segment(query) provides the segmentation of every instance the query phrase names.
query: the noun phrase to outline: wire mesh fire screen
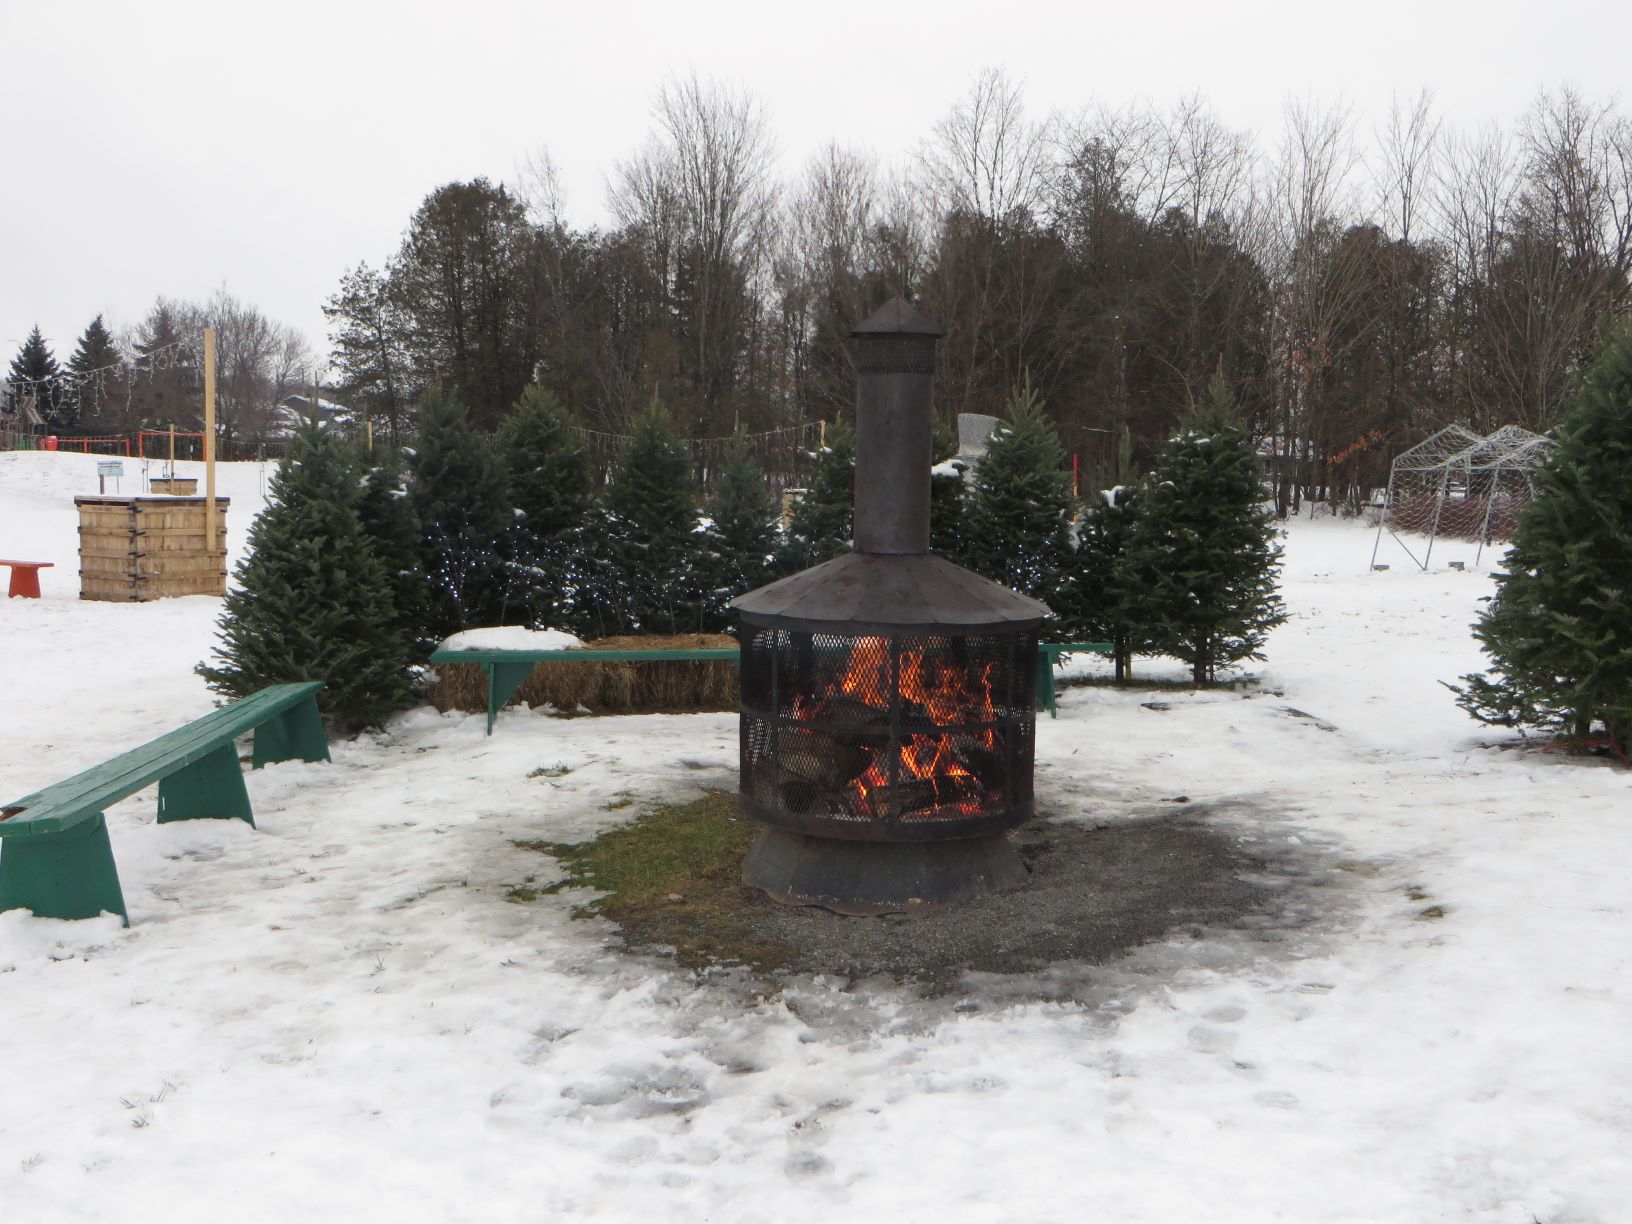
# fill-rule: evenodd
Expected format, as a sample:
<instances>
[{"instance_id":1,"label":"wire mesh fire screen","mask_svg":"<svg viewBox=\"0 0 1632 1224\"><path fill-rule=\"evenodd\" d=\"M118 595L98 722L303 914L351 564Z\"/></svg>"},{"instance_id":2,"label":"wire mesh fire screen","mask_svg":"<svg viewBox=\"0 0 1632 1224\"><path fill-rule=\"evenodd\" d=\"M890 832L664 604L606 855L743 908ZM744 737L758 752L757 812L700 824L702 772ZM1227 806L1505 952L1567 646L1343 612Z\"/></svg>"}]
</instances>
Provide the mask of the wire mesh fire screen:
<instances>
[{"instance_id":1,"label":"wire mesh fire screen","mask_svg":"<svg viewBox=\"0 0 1632 1224\"><path fill-rule=\"evenodd\" d=\"M744 617L741 650L741 797L747 815L791 831L829 837L893 841L926 841L985 836L1020 824L1031 816L1036 631L939 635L808 632L755 625Z\"/></svg>"}]
</instances>

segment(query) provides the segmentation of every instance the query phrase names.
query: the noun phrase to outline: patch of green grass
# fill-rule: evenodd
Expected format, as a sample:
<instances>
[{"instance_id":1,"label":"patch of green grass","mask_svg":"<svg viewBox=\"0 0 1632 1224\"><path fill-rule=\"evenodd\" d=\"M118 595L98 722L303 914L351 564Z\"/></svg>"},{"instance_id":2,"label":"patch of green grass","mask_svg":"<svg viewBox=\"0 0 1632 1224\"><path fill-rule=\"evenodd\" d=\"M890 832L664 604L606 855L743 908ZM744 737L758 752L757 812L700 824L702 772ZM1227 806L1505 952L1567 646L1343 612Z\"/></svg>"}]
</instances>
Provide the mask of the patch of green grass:
<instances>
[{"instance_id":1,"label":"patch of green grass","mask_svg":"<svg viewBox=\"0 0 1632 1224\"><path fill-rule=\"evenodd\" d=\"M1440 919L1445 917L1447 912L1444 906L1438 905L1433 905L1421 910L1418 916L1424 919Z\"/></svg>"},{"instance_id":2,"label":"patch of green grass","mask_svg":"<svg viewBox=\"0 0 1632 1224\"><path fill-rule=\"evenodd\" d=\"M742 861L758 830L738 816L736 795L716 790L690 803L660 806L642 814L637 821L586 843L517 842L518 847L549 853L560 861L569 878L544 892L567 886L589 887L603 894L574 911L577 917L602 916L618 924L630 945L672 945L680 964L690 969L739 962L764 971L782 967L793 958L793 948L754 936L751 912L767 902L741 881Z\"/></svg>"}]
</instances>

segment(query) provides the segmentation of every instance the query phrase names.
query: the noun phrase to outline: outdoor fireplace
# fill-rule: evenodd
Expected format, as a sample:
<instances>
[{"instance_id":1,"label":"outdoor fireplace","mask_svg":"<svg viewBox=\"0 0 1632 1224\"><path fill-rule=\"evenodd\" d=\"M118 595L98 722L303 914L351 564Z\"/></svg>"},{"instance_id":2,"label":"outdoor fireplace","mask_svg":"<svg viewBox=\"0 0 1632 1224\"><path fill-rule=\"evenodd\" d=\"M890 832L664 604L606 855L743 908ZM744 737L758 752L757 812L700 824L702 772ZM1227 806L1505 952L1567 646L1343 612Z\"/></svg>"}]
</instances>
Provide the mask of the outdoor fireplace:
<instances>
[{"instance_id":1,"label":"outdoor fireplace","mask_svg":"<svg viewBox=\"0 0 1632 1224\"><path fill-rule=\"evenodd\" d=\"M1024 883L1026 872L1004 834L1031 816L1036 642L1044 606L930 554L931 381L938 328L897 298L855 330L858 377L854 551L741 597L741 810L766 827L744 865L747 880L788 904L818 904L844 913L879 913L969 899L989 890Z\"/></svg>"}]
</instances>

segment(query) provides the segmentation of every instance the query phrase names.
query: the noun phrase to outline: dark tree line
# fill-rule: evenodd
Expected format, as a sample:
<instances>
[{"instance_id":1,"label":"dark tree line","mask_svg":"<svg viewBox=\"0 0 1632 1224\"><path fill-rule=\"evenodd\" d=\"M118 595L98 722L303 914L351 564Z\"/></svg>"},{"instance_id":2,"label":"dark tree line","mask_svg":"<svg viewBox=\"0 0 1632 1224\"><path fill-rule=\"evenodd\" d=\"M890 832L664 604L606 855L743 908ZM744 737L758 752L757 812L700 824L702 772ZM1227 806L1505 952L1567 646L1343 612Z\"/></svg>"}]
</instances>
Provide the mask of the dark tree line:
<instances>
[{"instance_id":1,"label":"dark tree line","mask_svg":"<svg viewBox=\"0 0 1632 1224\"><path fill-rule=\"evenodd\" d=\"M888 170L854 150L826 148L790 183L774 177L770 125L752 98L690 78L662 89L648 145L610 166L610 228L571 227L547 155L534 161L518 188L480 180L437 187L410 220L399 250L382 268L357 267L327 306L348 397L391 432L409 428L417 398L434 381L459 395L480 427L493 428L530 381L552 391L583 425L623 433L657 402L682 435L713 437L847 415L854 392L847 331L888 296L901 291L946 329L936 392L940 412L997 412L1014 386L1030 381L1089 483L1111 469L1123 432L1147 456L1196 403L1221 360L1238 391L1243 418L1269 460L1283 513L1304 497L1353 497L1385 480L1389 456L1445 423L1547 427L1604 322L1626 312L1632 255L1632 125L1620 110L1567 91L1541 94L1514 132L1465 137L1443 131L1425 97L1396 107L1364 150L1350 113L1294 106L1273 149L1229 128L1200 101L1031 119L1016 86L990 71L937 124L911 162Z\"/></svg>"},{"instance_id":2,"label":"dark tree line","mask_svg":"<svg viewBox=\"0 0 1632 1224\"><path fill-rule=\"evenodd\" d=\"M36 326L8 367L5 396L0 397L0 423L31 422L35 414L45 428L62 435L126 434L143 428L197 430L202 426L202 332L206 326L216 330L217 420L223 439L262 438L283 424L277 410L278 401L290 393L306 389L316 373L303 336L222 289L205 302L186 302L159 296L138 325L116 336L98 314L83 330L68 361L60 362Z\"/></svg>"}]
</instances>

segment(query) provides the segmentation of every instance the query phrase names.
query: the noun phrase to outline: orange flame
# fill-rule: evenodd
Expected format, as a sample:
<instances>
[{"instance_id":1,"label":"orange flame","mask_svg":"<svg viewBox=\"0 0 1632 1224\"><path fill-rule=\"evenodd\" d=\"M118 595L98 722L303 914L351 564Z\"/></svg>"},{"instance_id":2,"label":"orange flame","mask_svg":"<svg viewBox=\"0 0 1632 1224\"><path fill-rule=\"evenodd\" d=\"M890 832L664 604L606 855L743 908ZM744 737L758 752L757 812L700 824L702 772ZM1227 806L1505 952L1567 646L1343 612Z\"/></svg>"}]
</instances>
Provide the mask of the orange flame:
<instances>
[{"instance_id":1,"label":"orange flame","mask_svg":"<svg viewBox=\"0 0 1632 1224\"><path fill-rule=\"evenodd\" d=\"M1002 745L996 725L1000 714L993 692L995 660L976 667L962 666L942 652L914 649L895 654L888 637L866 636L856 639L844 670L821 692L794 699L793 716L805 721L854 721L854 712L835 711L835 699L841 696L888 714L893 693L898 691L906 717L914 724L960 729L938 735L912 730L893 742L898 785L910 780L930 784L928 797L921 792L912 810L900 811L901 800L891 794L891 750L874 748L869 765L846 786L855 813L871 819L940 820L975 817L989 806L995 784L972 773L966 754L976 750L999 755Z\"/></svg>"}]
</instances>

